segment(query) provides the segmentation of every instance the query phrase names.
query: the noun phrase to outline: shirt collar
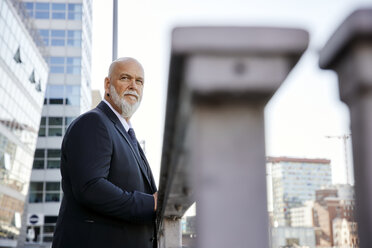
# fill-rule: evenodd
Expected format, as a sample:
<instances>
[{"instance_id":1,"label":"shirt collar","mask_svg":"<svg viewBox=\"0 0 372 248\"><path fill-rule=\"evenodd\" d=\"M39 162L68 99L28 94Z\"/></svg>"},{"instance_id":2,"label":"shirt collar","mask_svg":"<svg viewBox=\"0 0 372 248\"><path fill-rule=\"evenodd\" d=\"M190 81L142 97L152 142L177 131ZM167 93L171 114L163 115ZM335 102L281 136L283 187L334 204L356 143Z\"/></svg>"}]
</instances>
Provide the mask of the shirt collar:
<instances>
[{"instance_id":1,"label":"shirt collar","mask_svg":"<svg viewBox=\"0 0 372 248\"><path fill-rule=\"evenodd\" d=\"M130 122L129 123L114 109L109 102L104 99L102 101L106 103L115 114L118 118L122 124L125 130L128 132L129 128L133 127L132 126Z\"/></svg>"}]
</instances>

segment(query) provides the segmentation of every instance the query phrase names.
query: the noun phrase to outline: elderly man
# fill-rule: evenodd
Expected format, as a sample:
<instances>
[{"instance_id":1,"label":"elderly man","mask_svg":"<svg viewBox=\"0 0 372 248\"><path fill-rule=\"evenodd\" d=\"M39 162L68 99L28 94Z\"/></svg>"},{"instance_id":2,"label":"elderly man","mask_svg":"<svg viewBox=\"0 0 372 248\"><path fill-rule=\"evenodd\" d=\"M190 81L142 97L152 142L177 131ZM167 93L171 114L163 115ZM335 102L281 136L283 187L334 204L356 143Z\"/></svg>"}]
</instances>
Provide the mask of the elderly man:
<instances>
[{"instance_id":1,"label":"elderly man","mask_svg":"<svg viewBox=\"0 0 372 248\"><path fill-rule=\"evenodd\" d=\"M154 233L157 192L152 173L145 156L135 137L129 120L138 107L141 101L144 84L144 71L140 63L132 58L121 58L113 61L109 69L109 73L104 82L105 90L104 100L94 109L78 117L69 127L63 140L61 162L62 185L64 194L53 240L52 248L73 248L77 247L98 248L154 248L157 244Z\"/></svg>"}]
</instances>

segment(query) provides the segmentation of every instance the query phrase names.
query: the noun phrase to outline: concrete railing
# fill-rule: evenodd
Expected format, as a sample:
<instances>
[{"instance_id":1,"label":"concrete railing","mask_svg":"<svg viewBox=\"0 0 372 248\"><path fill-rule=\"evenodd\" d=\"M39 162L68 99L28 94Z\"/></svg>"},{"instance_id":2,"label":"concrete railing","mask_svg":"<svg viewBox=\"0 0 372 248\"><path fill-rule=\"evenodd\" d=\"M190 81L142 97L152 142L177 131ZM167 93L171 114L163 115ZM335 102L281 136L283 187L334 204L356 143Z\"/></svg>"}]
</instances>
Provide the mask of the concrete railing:
<instances>
[{"instance_id":1,"label":"concrete railing","mask_svg":"<svg viewBox=\"0 0 372 248\"><path fill-rule=\"evenodd\" d=\"M264 136L264 107L302 55L308 44L308 33L302 30L279 28L210 27L178 28L173 32L164 138L159 191L159 210L158 235L161 248L181 247L181 232L180 219L193 202L197 201L197 247L209 248L244 247L268 248L269 244L266 184L266 170Z\"/></svg>"},{"instance_id":2,"label":"concrete railing","mask_svg":"<svg viewBox=\"0 0 372 248\"><path fill-rule=\"evenodd\" d=\"M181 232L180 219L193 202L197 201L197 247L205 248L214 247L269 247L268 227L266 201L264 135L264 121L263 114L264 106L280 85L308 46L308 36L305 31L292 29L270 28L228 28L180 28L175 30L173 34L163 152L159 193L159 209L158 234L161 248L181 247ZM339 77L340 98L350 107L353 140L353 149L356 201L356 214L361 248L368 248L372 243L372 154L370 150L372 146L372 9L358 10L347 18L330 39L320 53L320 68L335 70Z\"/></svg>"},{"instance_id":3,"label":"concrete railing","mask_svg":"<svg viewBox=\"0 0 372 248\"><path fill-rule=\"evenodd\" d=\"M350 110L351 126L353 137L353 151L355 183L356 205L355 213L358 224L358 231L360 242L360 248L367 248L372 246L372 154L371 150L372 146L372 9L359 10L350 15L336 31L322 50L320 56L320 67L324 69L331 69L336 71L338 75L339 81L340 99L347 104Z\"/></svg>"}]
</instances>

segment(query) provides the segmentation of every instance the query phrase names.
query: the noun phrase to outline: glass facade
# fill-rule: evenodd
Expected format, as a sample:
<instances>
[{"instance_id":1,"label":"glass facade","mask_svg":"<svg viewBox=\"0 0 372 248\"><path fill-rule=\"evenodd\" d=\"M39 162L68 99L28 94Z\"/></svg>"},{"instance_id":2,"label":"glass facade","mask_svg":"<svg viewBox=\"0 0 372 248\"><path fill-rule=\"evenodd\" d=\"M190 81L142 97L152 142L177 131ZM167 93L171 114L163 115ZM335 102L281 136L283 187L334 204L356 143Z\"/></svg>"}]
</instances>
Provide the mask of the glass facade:
<instances>
[{"instance_id":1,"label":"glass facade","mask_svg":"<svg viewBox=\"0 0 372 248\"><path fill-rule=\"evenodd\" d=\"M60 181L60 159L61 153L60 149L63 137L68 126L76 117L90 109L91 103L91 91L90 87L91 77L91 35L92 15L91 0L86 0L60 1L33 0L35 1L23 1L28 16L35 19L36 29L41 38L37 44L48 48L48 54L44 56L49 68L49 75L44 97L42 115L36 122L41 125L38 134L38 140L33 163L28 201L28 216L39 216L40 223L29 223L23 233L28 233L34 234L24 238L25 243L24 247L42 247L49 246L53 236L54 228L62 196Z\"/></svg>"},{"instance_id":2,"label":"glass facade","mask_svg":"<svg viewBox=\"0 0 372 248\"><path fill-rule=\"evenodd\" d=\"M78 4L72 3L59 3L37 2L25 2L25 6L28 14L30 18L41 19L67 20L82 20L82 4L76 3Z\"/></svg>"},{"instance_id":3,"label":"glass facade","mask_svg":"<svg viewBox=\"0 0 372 248\"><path fill-rule=\"evenodd\" d=\"M44 137L51 136L49 137L56 136L64 136L66 130L68 126L72 121L75 117L54 117L50 116L48 117L42 117L40 124L39 135L39 137ZM36 153L35 156L36 158Z\"/></svg>"},{"instance_id":4,"label":"glass facade","mask_svg":"<svg viewBox=\"0 0 372 248\"><path fill-rule=\"evenodd\" d=\"M79 85L48 85L45 96L44 104L57 105L67 105L78 106L80 105L81 91L81 86Z\"/></svg>"},{"instance_id":5,"label":"glass facade","mask_svg":"<svg viewBox=\"0 0 372 248\"><path fill-rule=\"evenodd\" d=\"M53 29L52 30L46 29L40 29L39 32L45 46L63 46L80 47L82 42L82 34L81 30L75 30Z\"/></svg>"},{"instance_id":6,"label":"glass facade","mask_svg":"<svg viewBox=\"0 0 372 248\"><path fill-rule=\"evenodd\" d=\"M332 184L332 178L330 162L329 160L321 159L306 159L284 158L269 158L269 167L271 172L272 180L273 208L273 220L275 226L290 226L290 209L296 207L302 206L306 201L315 200L315 191L324 187Z\"/></svg>"},{"instance_id":7,"label":"glass facade","mask_svg":"<svg viewBox=\"0 0 372 248\"><path fill-rule=\"evenodd\" d=\"M29 201L30 203L53 202L58 202L61 200L62 192L61 188L61 184L59 181L55 182L46 182L40 181L42 182L31 182L29 192Z\"/></svg>"},{"instance_id":8,"label":"glass facade","mask_svg":"<svg viewBox=\"0 0 372 248\"><path fill-rule=\"evenodd\" d=\"M42 107L48 74L48 67L28 30L11 1L5 0L0 0L0 247L4 247L2 242L15 243L20 231L24 205L27 199L33 156L36 144Z\"/></svg>"},{"instance_id":9,"label":"glass facade","mask_svg":"<svg viewBox=\"0 0 372 248\"><path fill-rule=\"evenodd\" d=\"M60 164L61 150L59 149L36 149L35 154L34 160L33 169L58 169L60 168Z\"/></svg>"},{"instance_id":10,"label":"glass facade","mask_svg":"<svg viewBox=\"0 0 372 248\"><path fill-rule=\"evenodd\" d=\"M50 68L50 73L65 74L80 74L81 70L81 57L60 57L53 56L46 58L46 62L47 61Z\"/></svg>"}]
</instances>

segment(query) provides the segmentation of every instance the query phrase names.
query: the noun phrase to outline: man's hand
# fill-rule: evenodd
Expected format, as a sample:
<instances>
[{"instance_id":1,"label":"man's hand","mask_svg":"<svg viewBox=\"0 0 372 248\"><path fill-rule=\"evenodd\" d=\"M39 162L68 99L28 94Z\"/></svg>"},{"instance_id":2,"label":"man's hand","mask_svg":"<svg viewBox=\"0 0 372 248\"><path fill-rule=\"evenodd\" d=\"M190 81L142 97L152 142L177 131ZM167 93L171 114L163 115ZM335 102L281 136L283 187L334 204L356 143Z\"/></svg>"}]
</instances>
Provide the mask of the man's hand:
<instances>
[{"instance_id":1,"label":"man's hand","mask_svg":"<svg viewBox=\"0 0 372 248\"><path fill-rule=\"evenodd\" d=\"M154 211L158 210L157 209L157 206L158 192L156 192L153 194L154 200L154 204L155 202L154 207Z\"/></svg>"}]
</instances>

